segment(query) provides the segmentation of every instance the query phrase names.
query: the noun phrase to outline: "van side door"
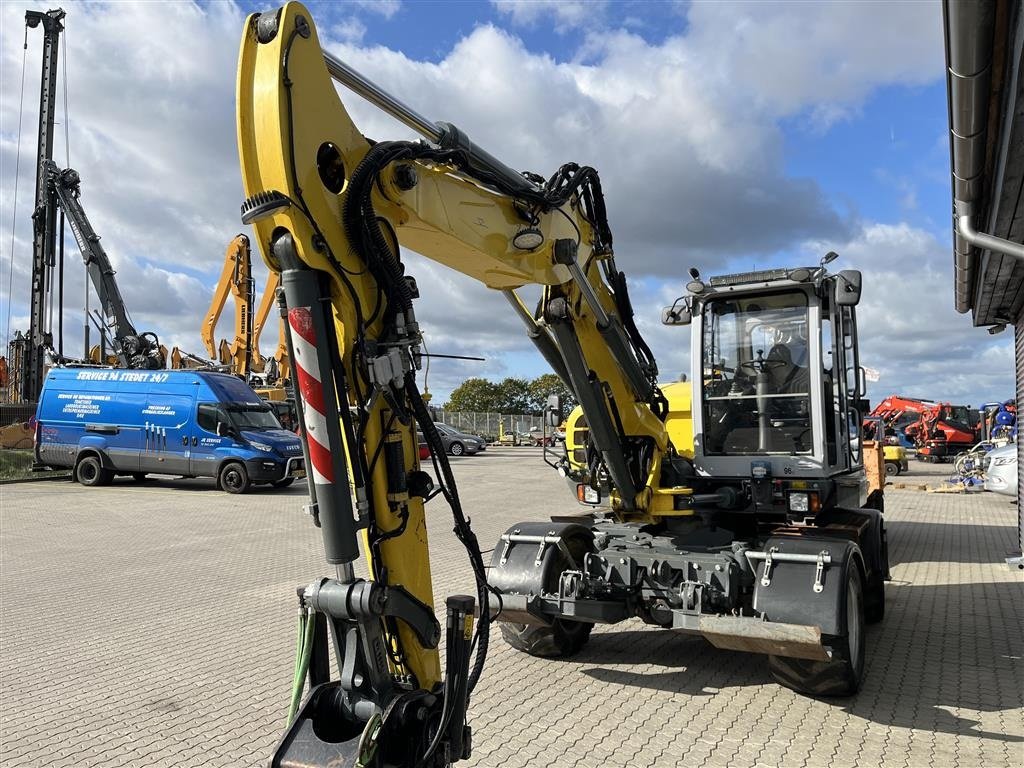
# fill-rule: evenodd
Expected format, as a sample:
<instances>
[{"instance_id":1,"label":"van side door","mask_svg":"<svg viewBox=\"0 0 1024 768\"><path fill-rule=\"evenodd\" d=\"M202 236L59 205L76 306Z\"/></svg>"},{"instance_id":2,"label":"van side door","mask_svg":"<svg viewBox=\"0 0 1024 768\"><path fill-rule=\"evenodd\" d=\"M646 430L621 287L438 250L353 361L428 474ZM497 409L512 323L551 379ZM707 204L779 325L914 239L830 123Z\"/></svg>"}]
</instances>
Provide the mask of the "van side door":
<instances>
[{"instance_id":1,"label":"van side door","mask_svg":"<svg viewBox=\"0 0 1024 768\"><path fill-rule=\"evenodd\" d=\"M189 465L192 400L189 396L150 390L146 407L142 412L144 420L143 442L140 460L140 471L176 475L186 475L190 472Z\"/></svg>"}]
</instances>

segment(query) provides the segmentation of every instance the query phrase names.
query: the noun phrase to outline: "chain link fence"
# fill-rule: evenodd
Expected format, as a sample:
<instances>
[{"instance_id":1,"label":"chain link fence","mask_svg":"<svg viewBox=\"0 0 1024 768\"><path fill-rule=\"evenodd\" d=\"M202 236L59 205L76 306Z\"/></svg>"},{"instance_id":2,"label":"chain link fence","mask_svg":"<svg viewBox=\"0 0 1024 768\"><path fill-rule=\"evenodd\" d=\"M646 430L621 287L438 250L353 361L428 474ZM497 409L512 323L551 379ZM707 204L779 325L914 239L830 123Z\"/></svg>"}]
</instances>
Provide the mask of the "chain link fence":
<instances>
[{"instance_id":1,"label":"chain link fence","mask_svg":"<svg viewBox=\"0 0 1024 768\"><path fill-rule=\"evenodd\" d=\"M542 416L534 415L492 413L482 412L460 412L441 409L432 409L435 421L444 423L460 431L484 437L491 441L497 440L501 432L528 435L532 430L539 431L544 429L544 420Z\"/></svg>"}]
</instances>

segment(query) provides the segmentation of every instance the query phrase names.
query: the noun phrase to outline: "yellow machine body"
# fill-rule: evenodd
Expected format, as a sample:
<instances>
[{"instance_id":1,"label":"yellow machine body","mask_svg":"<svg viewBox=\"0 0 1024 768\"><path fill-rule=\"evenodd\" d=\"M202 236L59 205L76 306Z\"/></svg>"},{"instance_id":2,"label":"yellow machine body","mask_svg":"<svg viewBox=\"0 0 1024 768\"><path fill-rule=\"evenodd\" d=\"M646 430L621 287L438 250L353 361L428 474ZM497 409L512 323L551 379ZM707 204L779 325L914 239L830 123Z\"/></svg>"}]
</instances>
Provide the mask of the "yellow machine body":
<instances>
[{"instance_id":1,"label":"yellow machine body","mask_svg":"<svg viewBox=\"0 0 1024 768\"><path fill-rule=\"evenodd\" d=\"M327 181L355 170L372 145L353 123L334 87L310 13L295 1L281 8L276 37L260 44L254 16L249 18L241 47L238 74L238 136L244 191L247 197L273 190L286 196L293 203L254 222L257 243L270 270L280 270L268 247L276 231L292 233L299 258L329 280L340 355L349 381L360 381L365 374L354 364L353 347L358 322L353 293L361 306L372 307L378 300L378 286L353 251L341 222L347 187ZM566 266L555 261L554 244L557 239L578 240L577 259L606 313L615 313L615 299L602 279L599 263L603 256L593 252L594 234L575 197L559 209L541 213L532 224L544 240L532 251L514 247L513 238L525 227L522 210L513 199L479 184L445 164L411 161L418 182L410 189L397 182L393 165L383 173L372 203L401 245L496 289L509 290L529 284L543 285L546 298L563 295L572 315L572 325L587 366L606 385L625 435L653 441L649 476L632 501L629 519L653 520L660 514L693 514L673 511L672 495L689 493L689 488L660 489L661 460L670 447L670 435L664 423L637 397L604 340L595 317ZM401 584L424 603L433 604L426 529L420 499L410 499L407 532L383 543L380 553L393 584ZM437 651L422 648L404 627L399 629L410 663L422 685L439 677ZM346 446L347 452L377 445L390 413L385 403L377 401L368 419L363 446ZM388 502L383 464L378 462L373 475L374 507L387 518ZM396 423L409 467L418 462L418 444L413 427ZM398 519L380 519L377 523L384 531L397 526ZM320 233L336 260L333 264L326 249L314 247ZM367 324L370 337L380 329L379 320ZM332 168L324 168L323 156L337 157ZM304 33L294 34L301 15Z\"/></svg>"}]
</instances>

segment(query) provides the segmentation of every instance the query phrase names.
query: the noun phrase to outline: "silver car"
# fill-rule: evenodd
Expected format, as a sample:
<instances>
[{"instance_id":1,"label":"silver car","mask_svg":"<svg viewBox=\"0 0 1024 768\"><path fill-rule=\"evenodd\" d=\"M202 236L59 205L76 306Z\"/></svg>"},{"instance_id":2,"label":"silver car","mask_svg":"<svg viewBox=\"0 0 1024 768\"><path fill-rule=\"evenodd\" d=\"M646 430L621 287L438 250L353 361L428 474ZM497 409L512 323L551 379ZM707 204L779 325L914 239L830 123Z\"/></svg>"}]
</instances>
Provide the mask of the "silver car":
<instances>
[{"instance_id":1,"label":"silver car","mask_svg":"<svg viewBox=\"0 0 1024 768\"><path fill-rule=\"evenodd\" d=\"M486 450L486 441L481 437L461 432L448 425L437 421L434 426L440 434L446 450L450 454L454 456L470 455Z\"/></svg>"},{"instance_id":2,"label":"silver car","mask_svg":"<svg viewBox=\"0 0 1024 768\"><path fill-rule=\"evenodd\" d=\"M1009 496L1017 496L1018 488L1018 471L1017 448L1016 444L1011 444L991 450L986 458L987 462L984 486L985 490Z\"/></svg>"}]
</instances>

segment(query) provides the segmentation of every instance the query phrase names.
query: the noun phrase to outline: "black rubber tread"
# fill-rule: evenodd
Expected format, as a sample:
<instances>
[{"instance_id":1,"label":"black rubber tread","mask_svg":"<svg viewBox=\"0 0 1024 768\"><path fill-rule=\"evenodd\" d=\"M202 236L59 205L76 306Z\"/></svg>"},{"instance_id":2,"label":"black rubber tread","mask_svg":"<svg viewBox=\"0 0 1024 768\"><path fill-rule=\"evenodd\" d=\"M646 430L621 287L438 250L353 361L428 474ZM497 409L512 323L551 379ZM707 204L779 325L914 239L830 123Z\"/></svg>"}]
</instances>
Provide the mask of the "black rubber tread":
<instances>
[{"instance_id":1,"label":"black rubber tread","mask_svg":"<svg viewBox=\"0 0 1024 768\"><path fill-rule=\"evenodd\" d=\"M883 621L885 613L885 581L888 576L889 568L889 561L887 539L884 528L881 533L881 548L880 567L873 572L872 576L869 580L865 596L865 621L869 624L874 624Z\"/></svg>"},{"instance_id":2,"label":"black rubber tread","mask_svg":"<svg viewBox=\"0 0 1024 768\"><path fill-rule=\"evenodd\" d=\"M94 455L90 455L82 458L77 464L75 468L75 478L80 484L90 487L102 486L110 484L113 479L113 472L103 467L100 458Z\"/></svg>"},{"instance_id":3,"label":"black rubber tread","mask_svg":"<svg viewBox=\"0 0 1024 768\"><path fill-rule=\"evenodd\" d=\"M855 652L849 645L848 636L826 636L822 642L832 653L832 660L825 662L768 655L769 670L776 681L783 686L807 695L825 697L840 697L853 695L861 688L865 656L865 630L863 577L858 567L851 562L847 575L847 589L857 589L860 593L861 615L852 619L860 622L860 646L858 658L851 658ZM843 605L845 610L846 601L844 593Z\"/></svg>"},{"instance_id":4,"label":"black rubber tread","mask_svg":"<svg viewBox=\"0 0 1024 768\"><path fill-rule=\"evenodd\" d=\"M244 493L250 488L251 484L245 465L240 462L228 462L222 468L218 477L218 482L221 489L229 493L236 494ZM236 471L241 473L242 482L237 484L231 484L225 481L229 474Z\"/></svg>"},{"instance_id":5,"label":"black rubber tread","mask_svg":"<svg viewBox=\"0 0 1024 768\"><path fill-rule=\"evenodd\" d=\"M559 618L553 620L551 626L500 622L503 639L515 649L537 657L554 658L564 658L579 652L588 642L593 627L592 623ZM559 557L559 567L552 569L553 583L543 585L544 591L557 594L558 588L557 578L564 568L571 565L558 548L553 548L548 551ZM577 563L582 563L584 554L590 547L590 543L580 537L566 539L566 545Z\"/></svg>"},{"instance_id":6,"label":"black rubber tread","mask_svg":"<svg viewBox=\"0 0 1024 768\"><path fill-rule=\"evenodd\" d=\"M893 462L885 462L885 474L888 476L896 476L900 474L900 469L899 465Z\"/></svg>"},{"instance_id":7,"label":"black rubber tread","mask_svg":"<svg viewBox=\"0 0 1024 768\"><path fill-rule=\"evenodd\" d=\"M278 488L284 488L289 486L293 484L294 478L289 477L284 479L272 482L273 487Z\"/></svg>"},{"instance_id":8,"label":"black rubber tread","mask_svg":"<svg viewBox=\"0 0 1024 768\"><path fill-rule=\"evenodd\" d=\"M593 625L587 622L579 622L562 619L555 619L551 626L520 624L501 622L500 626L503 639L515 649L537 657L554 658L562 658L570 656L581 650L589 639Z\"/></svg>"}]
</instances>

